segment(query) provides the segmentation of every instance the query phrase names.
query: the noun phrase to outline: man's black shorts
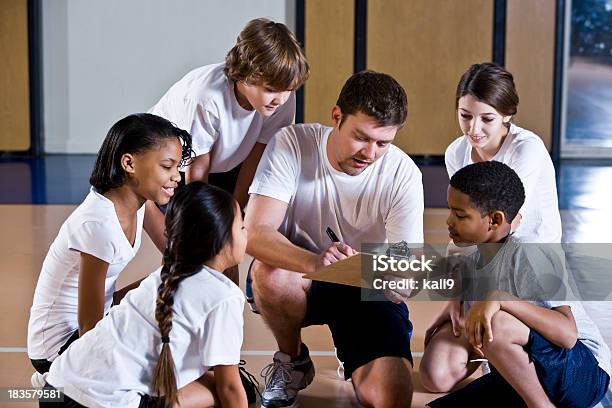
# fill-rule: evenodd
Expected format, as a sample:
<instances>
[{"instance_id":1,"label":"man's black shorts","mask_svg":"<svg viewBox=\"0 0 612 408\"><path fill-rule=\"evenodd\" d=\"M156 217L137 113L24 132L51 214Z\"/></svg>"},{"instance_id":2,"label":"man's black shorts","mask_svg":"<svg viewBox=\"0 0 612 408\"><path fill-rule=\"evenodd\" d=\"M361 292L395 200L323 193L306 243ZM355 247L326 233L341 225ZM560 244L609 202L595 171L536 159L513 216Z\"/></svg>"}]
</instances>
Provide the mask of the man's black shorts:
<instances>
[{"instance_id":1,"label":"man's black shorts","mask_svg":"<svg viewBox=\"0 0 612 408\"><path fill-rule=\"evenodd\" d=\"M368 301L362 300L362 291L373 292L355 287L316 281L312 281L312 285L307 295L307 310L303 326L318 325L325 324L329 326L337 352L339 358L344 364L345 379L349 379L356 369L378 358L388 356L403 357L413 363L410 347L412 328L407 307L404 303L396 304L386 300L378 301ZM376 298L381 299L380 292Z\"/></svg>"}]
</instances>

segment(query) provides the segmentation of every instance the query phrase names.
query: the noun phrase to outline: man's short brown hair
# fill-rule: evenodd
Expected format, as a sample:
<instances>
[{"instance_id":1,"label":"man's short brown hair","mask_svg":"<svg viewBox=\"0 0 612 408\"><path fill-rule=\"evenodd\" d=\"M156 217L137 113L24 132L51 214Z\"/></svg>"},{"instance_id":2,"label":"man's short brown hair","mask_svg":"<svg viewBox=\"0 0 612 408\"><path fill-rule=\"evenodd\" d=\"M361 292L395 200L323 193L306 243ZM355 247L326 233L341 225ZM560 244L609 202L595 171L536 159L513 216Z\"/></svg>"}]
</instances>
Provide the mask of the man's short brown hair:
<instances>
[{"instance_id":1,"label":"man's short brown hair","mask_svg":"<svg viewBox=\"0 0 612 408\"><path fill-rule=\"evenodd\" d=\"M401 128L406 123L407 113L407 97L405 91L399 83L390 75L369 70L365 70L354 74L347 80L342 89L336 103L340 108L342 116L341 126L347 116L356 114L360 112L374 118L380 126L396 126Z\"/></svg>"}]
</instances>

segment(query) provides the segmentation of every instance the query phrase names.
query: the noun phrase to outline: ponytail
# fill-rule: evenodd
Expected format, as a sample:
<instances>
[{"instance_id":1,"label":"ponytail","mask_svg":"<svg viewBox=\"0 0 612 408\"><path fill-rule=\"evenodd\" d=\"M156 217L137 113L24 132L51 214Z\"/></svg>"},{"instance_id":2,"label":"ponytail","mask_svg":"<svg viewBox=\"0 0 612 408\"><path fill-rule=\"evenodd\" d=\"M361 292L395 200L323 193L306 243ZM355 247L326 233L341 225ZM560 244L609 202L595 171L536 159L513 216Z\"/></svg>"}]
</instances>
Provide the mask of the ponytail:
<instances>
[{"instance_id":1,"label":"ponytail","mask_svg":"<svg viewBox=\"0 0 612 408\"><path fill-rule=\"evenodd\" d=\"M178 403L178 394L175 367L170 346L170 334L172 326L174 295L180 282L184 279L197 273L199 267L195 265L182 265L171 260L171 257L166 254L164 256L164 264L161 271L161 283L158 289L158 294L156 304L155 317L160 331L162 346L159 359L153 373L153 390L159 396L164 397L166 404L171 404Z\"/></svg>"}]
</instances>

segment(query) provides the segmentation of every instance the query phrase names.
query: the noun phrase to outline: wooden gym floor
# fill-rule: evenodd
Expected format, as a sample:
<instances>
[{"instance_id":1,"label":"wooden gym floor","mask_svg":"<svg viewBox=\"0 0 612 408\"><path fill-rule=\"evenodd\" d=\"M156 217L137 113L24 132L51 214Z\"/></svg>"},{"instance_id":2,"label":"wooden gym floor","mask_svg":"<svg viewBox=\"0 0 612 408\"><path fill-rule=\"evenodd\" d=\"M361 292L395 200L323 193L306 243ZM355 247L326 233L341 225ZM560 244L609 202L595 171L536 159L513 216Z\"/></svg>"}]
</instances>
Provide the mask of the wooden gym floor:
<instances>
[{"instance_id":1,"label":"wooden gym floor","mask_svg":"<svg viewBox=\"0 0 612 408\"><path fill-rule=\"evenodd\" d=\"M28 315L34 290L42 261L61 224L73 209L75 205L0 205L0 224L3 230L0 236L0 269L4 283L0 287L0 309L2 313L3 329L0 333L0 387L29 386L32 369L25 350ZM333 342L326 326L309 327L303 331L304 340L311 350L317 373L313 384L299 394L299 406L320 408L358 406L350 383L339 379L336 374L337 363L334 354ZM244 313L245 321L243 356L247 363L247 369L258 377L261 369L270 362L276 347L275 341L260 317L251 313L247 306ZM576 242L610 242L609 235L611 221L604 210L567 210L563 212L565 240ZM423 349L423 335L429 323L439 308L439 304L434 302L410 302L409 306L411 319L415 328L411 346L417 368ZM146 236L137 256L120 277L118 288L146 275L158 267L160 255ZM448 241L445 222L447 209L427 209L425 216L425 237L427 242L443 243ZM608 343L612 345L612 315L607 304L603 304L592 312ZM414 376L416 390L412 407L421 407L438 396L424 392L419 382L417 369ZM37 405L22 403L4 403L7 408L32 407ZM250 257L240 267L242 282Z\"/></svg>"}]
</instances>

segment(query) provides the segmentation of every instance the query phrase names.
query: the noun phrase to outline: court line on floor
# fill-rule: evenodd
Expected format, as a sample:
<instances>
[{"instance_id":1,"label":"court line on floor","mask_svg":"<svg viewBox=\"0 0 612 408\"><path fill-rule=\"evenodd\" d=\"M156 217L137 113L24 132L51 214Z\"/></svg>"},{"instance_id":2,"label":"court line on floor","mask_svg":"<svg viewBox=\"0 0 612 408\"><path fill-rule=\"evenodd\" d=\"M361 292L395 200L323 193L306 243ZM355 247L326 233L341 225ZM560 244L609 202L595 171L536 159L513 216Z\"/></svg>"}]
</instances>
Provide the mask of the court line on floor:
<instances>
[{"instance_id":1,"label":"court line on floor","mask_svg":"<svg viewBox=\"0 0 612 408\"><path fill-rule=\"evenodd\" d=\"M242 350L240 355L247 356L273 356L276 351L274 350ZM27 348L23 347L0 347L0 353L23 353L27 352ZM310 356L335 356L335 351L310 351ZM421 352L412 352L413 357L422 357L423 353Z\"/></svg>"},{"instance_id":2,"label":"court line on floor","mask_svg":"<svg viewBox=\"0 0 612 408\"><path fill-rule=\"evenodd\" d=\"M16 353L27 352L27 348L23 347L0 347L0 353Z\"/></svg>"}]
</instances>

